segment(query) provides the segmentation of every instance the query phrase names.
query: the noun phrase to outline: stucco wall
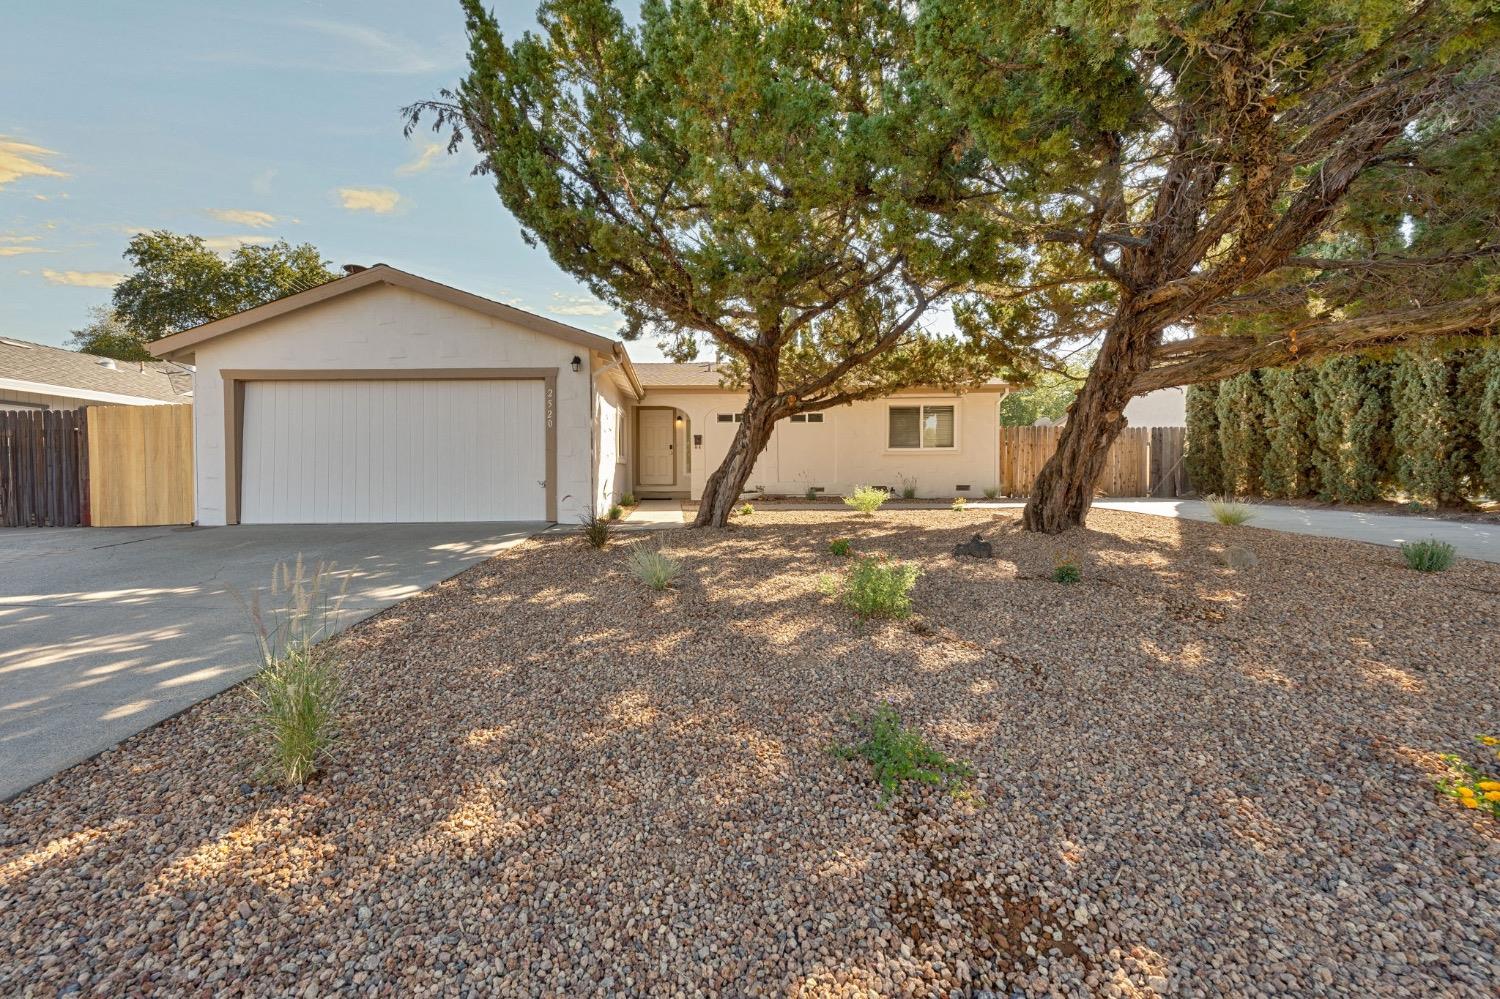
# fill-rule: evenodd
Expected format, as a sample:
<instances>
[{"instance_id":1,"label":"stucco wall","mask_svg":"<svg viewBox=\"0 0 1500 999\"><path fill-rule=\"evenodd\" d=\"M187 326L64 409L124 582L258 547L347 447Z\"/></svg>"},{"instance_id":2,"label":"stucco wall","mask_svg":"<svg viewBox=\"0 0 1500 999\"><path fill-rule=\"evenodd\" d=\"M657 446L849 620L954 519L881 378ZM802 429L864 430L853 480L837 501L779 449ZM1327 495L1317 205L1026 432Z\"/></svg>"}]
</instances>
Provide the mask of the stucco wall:
<instances>
[{"instance_id":1,"label":"stucco wall","mask_svg":"<svg viewBox=\"0 0 1500 999\"><path fill-rule=\"evenodd\" d=\"M222 526L226 521L223 370L299 369L544 368L557 368L557 504L559 520L574 521L592 498L590 374L587 349L399 287L375 285L296 311L197 346L194 401L198 523ZM569 365L575 354L586 359L579 373Z\"/></svg>"},{"instance_id":2,"label":"stucco wall","mask_svg":"<svg viewBox=\"0 0 1500 999\"><path fill-rule=\"evenodd\" d=\"M953 498L957 484L969 484L968 496L982 496L984 488L997 485L998 394L986 391L956 396L952 394L904 394L888 399L867 401L824 411L827 447L806 434L816 426L782 424L757 462L746 488L762 487L769 493L799 495L812 485L830 494L848 493L855 485L870 484L900 488L905 478L915 480L919 497ZM642 406L672 406L687 415L691 435L703 435L702 444L691 444L690 498L700 498L707 478L720 464L738 425L718 422L718 414L740 412L744 403L743 393L679 391L648 389ZM951 450L891 450L887 448L888 407L923 403L956 405L956 447ZM801 435L794 440L784 429Z\"/></svg>"},{"instance_id":3,"label":"stucco wall","mask_svg":"<svg viewBox=\"0 0 1500 999\"><path fill-rule=\"evenodd\" d=\"M1124 414L1129 426L1134 427L1181 427L1186 425L1186 389L1174 387L1154 391L1133 398L1127 403Z\"/></svg>"},{"instance_id":4,"label":"stucco wall","mask_svg":"<svg viewBox=\"0 0 1500 999\"><path fill-rule=\"evenodd\" d=\"M594 430L599 459L595 501L596 512L604 513L629 490L627 457L632 443L630 399L619 387L611 375L605 372L595 379L598 392L595 409Z\"/></svg>"}]
</instances>

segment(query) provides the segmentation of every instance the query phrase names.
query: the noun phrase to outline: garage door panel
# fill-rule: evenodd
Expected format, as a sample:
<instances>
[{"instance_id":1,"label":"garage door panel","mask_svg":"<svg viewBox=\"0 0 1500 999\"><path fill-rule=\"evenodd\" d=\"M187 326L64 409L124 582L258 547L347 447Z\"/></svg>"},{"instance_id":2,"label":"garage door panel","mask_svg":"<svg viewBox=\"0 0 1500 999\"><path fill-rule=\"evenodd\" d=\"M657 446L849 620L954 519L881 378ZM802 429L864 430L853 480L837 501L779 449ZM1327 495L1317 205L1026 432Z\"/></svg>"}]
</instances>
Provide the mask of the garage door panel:
<instances>
[{"instance_id":1,"label":"garage door panel","mask_svg":"<svg viewBox=\"0 0 1500 999\"><path fill-rule=\"evenodd\" d=\"M245 523L429 522L475 520L541 520L546 518L543 388L540 380L355 380L252 382L246 385L242 446L241 521Z\"/></svg>"}]
</instances>

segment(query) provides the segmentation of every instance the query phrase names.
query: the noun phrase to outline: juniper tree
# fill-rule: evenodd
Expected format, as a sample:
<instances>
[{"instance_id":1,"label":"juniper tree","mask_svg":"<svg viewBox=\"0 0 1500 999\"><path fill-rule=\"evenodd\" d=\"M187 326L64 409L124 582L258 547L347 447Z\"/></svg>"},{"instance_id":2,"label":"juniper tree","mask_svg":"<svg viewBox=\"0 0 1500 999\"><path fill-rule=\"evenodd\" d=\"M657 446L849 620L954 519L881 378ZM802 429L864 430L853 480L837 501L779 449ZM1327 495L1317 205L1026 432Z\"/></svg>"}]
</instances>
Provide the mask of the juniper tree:
<instances>
[{"instance_id":1,"label":"juniper tree","mask_svg":"<svg viewBox=\"0 0 1500 999\"><path fill-rule=\"evenodd\" d=\"M899 0L817 0L794 4L646 0L634 25L606 0L546 0L537 11L538 29L508 42L479 0L464 0L470 69L456 88L406 109L408 132L425 119L450 135L450 151L467 139L526 238L626 317L625 337L653 334L679 360L690 359L705 341L728 359L726 384L744 386L747 401L727 456L706 481L697 523L723 525L777 420L923 384L961 389L984 382L1011 353L1000 335L938 336L920 325L930 306L956 288L999 279L997 223L961 201L964 162L954 154L960 129L911 68L912 14Z\"/></svg>"},{"instance_id":2,"label":"juniper tree","mask_svg":"<svg viewBox=\"0 0 1500 999\"><path fill-rule=\"evenodd\" d=\"M1314 368L1304 366L1284 369L1268 369L1258 373L1265 396L1266 430L1267 448L1261 474L1265 495L1281 498L1298 498L1314 495L1317 489L1317 471L1314 462L1317 372Z\"/></svg>"},{"instance_id":3,"label":"juniper tree","mask_svg":"<svg viewBox=\"0 0 1500 999\"><path fill-rule=\"evenodd\" d=\"M1200 383L1189 386L1185 403L1187 434L1185 464L1192 487L1199 493L1212 494L1226 491L1217 409L1219 383Z\"/></svg>"},{"instance_id":4,"label":"juniper tree","mask_svg":"<svg viewBox=\"0 0 1500 999\"><path fill-rule=\"evenodd\" d=\"M1050 0L1027 4L924 0L918 35L918 61L950 109L968 124L961 155L974 166L968 188L1003 227L1002 258L1013 266L1006 283L960 305L968 329L997 329L1044 352L1096 338L1100 352L1024 511L1027 527L1053 533L1081 523L1127 401L1137 393L1437 336L1488 332L1500 315L1494 260L1500 241L1497 183L1500 19L1489 0L1155 0L1109 6Z\"/></svg>"}]
</instances>

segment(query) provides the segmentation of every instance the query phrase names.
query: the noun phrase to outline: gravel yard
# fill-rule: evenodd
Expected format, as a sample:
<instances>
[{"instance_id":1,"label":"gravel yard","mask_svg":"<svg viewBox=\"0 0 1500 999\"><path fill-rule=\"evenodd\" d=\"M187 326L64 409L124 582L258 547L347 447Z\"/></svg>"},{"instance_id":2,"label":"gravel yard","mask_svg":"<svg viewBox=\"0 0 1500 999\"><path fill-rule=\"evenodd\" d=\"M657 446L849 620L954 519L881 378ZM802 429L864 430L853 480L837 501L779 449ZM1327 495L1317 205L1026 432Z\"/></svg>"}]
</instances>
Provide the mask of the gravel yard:
<instances>
[{"instance_id":1,"label":"gravel yard","mask_svg":"<svg viewBox=\"0 0 1500 999\"><path fill-rule=\"evenodd\" d=\"M335 767L300 794L248 788L232 690L0 806L0 994L154 994L859 995L1491 995L1500 974L1500 824L1432 793L1440 753L1470 748L1473 733L1499 730L1500 567L1466 560L1440 576L1412 573L1391 549L1099 510L1086 530L1054 539L1021 534L1014 512L889 511L870 519L819 512L758 512L727 529L626 537L598 553L573 536L538 537L356 627L340 639L350 679L350 730ZM910 790L882 810L866 765L830 753L881 700L978 774L966 795ZM838 538L922 565L912 621L860 624L820 589L819 575L848 565L826 551ZM624 547L660 543L687 567L673 591L652 594L623 571ZM996 544L993 560L955 560L949 549L979 530ZM1080 554L1084 581L1064 588L1049 578L1057 556ZM1259 566L1225 569L1225 545L1250 547Z\"/></svg>"}]
</instances>

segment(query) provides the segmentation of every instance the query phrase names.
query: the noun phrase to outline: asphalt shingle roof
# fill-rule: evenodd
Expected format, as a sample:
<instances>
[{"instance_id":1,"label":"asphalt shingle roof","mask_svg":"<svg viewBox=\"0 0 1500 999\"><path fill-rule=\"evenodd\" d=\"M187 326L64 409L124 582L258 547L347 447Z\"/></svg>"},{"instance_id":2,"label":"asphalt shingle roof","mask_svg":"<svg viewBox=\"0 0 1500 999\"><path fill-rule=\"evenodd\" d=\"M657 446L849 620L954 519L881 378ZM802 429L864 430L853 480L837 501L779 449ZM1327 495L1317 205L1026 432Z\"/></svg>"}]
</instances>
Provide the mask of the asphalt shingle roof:
<instances>
[{"instance_id":1,"label":"asphalt shingle roof","mask_svg":"<svg viewBox=\"0 0 1500 999\"><path fill-rule=\"evenodd\" d=\"M657 387L709 386L718 387L721 383L722 366L715 362L696 362L682 363L660 362L634 362L635 371L642 386L646 388Z\"/></svg>"},{"instance_id":2,"label":"asphalt shingle roof","mask_svg":"<svg viewBox=\"0 0 1500 999\"><path fill-rule=\"evenodd\" d=\"M103 363L103 357L0 336L0 377L55 386L60 390L55 394L66 395L69 389L105 392L161 401L186 403L191 401L192 379L190 370L179 364L159 361L141 362L114 361L112 368Z\"/></svg>"}]
</instances>

